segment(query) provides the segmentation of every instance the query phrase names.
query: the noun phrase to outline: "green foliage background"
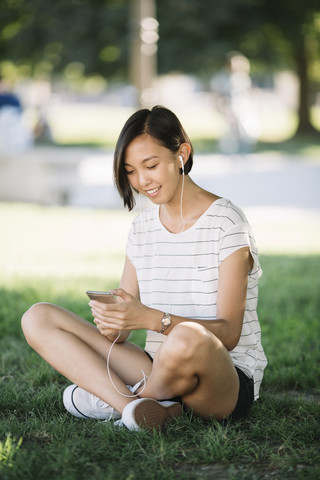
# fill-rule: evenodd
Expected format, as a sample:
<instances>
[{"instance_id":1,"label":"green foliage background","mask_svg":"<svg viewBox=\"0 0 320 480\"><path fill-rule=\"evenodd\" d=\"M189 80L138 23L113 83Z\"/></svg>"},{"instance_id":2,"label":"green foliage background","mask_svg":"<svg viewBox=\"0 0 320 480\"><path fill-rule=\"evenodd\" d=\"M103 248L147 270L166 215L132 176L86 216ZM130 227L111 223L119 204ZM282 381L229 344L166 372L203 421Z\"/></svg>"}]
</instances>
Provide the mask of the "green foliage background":
<instances>
[{"instance_id":1,"label":"green foliage background","mask_svg":"<svg viewBox=\"0 0 320 480\"><path fill-rule=\"evenodd\" d=\"M217 0L213 3L209 0L159 0L155 3L159 24L159 45L158 60L160 73L179 71L197 74L210 74L224 63L226 53L231 50L240 50L251 60L254 70L266 72L272 67L297 69L297 52L305 39L309 59L313 64L313 69L309 73L315 81L320 82L319 62L320 10L317 0L307 0L302 3L285 0L236 0ZM19 65L23 65L26 73L50 74L63 71L70 62L81 62L87 75L97 73L107 78L128 79L128 62L130 51L131 6L133 2L125 0L58 0L51 2L44 0L3 0L0 4L0 57L2 61L10 60Z\"/></svg>"}]
</instances>

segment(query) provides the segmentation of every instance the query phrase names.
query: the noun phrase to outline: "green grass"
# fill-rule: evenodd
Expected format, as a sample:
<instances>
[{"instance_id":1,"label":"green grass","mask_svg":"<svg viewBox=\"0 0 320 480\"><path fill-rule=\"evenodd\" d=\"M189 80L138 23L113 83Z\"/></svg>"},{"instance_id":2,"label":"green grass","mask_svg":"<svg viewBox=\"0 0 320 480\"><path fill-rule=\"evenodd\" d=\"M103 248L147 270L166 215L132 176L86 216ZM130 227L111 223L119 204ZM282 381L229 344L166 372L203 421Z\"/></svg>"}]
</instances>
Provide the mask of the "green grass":
<instances>
[{"instance_id":1,"label":"green grass","mask_svg":"<svg viewBox=\"0 0 320 480\"><path fill-rule=\"evenodd\" d=\"M319 255L299 255L261 254L261 261L264 272L260 285L259 315L262 327L263 342L269 362L262 385L261 398L253 407L247 418L235 424L203 420L186 413L161 433L129 432L109 424L76 419L65 412L62 403L62 392L68 382L27 346L20 328L20 316L34 302L48 300L72 309L89 320L90 315L84 288L108 288L118 283L123 261L123 249L125 241L122 237L133 216L118 212L49 208L21 205L0 205L0 219L3 226L0 265L0 480L38 479L63 480L208 479L226 480L277 479L318 479L320 474L319 456L320 388L319 312L320 304ZM137 333L133 341L144 341ZM117 227L110 230L110 221Z\"/></svg>"}]
</instances>

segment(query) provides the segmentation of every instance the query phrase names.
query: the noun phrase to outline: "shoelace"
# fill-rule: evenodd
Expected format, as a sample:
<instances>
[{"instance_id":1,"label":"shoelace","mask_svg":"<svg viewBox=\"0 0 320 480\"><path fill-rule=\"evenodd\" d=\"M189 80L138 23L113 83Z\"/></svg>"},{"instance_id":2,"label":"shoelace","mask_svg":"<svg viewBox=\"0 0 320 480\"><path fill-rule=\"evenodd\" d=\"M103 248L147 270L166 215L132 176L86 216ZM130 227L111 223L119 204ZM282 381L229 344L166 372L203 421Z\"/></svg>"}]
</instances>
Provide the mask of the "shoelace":
<instances>
[{"instance_id":1,"label":"shoelace","mask_svg":"<svg viewBox=\"0 0 320 480\"><path fill-rule=\"evenodd\" d=\"M111 409L109 417L107 419L103 420L103 422L107 422L111 420L113 417L115 411L114 407L110 407L112 406L108 404L99 398L95 396L92 393L93 401L93 402L98 409L110 408Z\"/></svg>"},{"instance_id":2,"label":"shoelace","mask_svg":"<svg viewBox=\"0 0 320 480\"><path fill-rule=\"evenodd\" d=\"M120 428L124 426L124 424L122 420L122 418L119 419L114 422L114 426L116 426Z\"/></svg>"}]
</instances>

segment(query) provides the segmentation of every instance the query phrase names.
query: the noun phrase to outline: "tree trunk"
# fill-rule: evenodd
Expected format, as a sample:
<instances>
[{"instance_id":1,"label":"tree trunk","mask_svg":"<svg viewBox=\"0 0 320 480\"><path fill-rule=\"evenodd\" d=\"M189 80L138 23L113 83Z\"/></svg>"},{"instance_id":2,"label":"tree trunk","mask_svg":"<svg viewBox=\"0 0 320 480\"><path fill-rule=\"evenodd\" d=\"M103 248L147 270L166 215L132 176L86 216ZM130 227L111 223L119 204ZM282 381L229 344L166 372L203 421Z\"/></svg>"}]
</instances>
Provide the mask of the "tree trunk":
<instances>
[{"instance_id":1,"label":"tree trunk","mask_svg":"<svg viewBox=\"0 0 320 480\"><path fill-rule=\"evenodd\" d=\"M296 53L297 72L300 84L299 87L298 120L298 127L295 136L311 134L320 133L320 132L313 127L310 120L310 93L308 75L308 54L306 46L305 37L301 33L301 38L299 44L297 48Z\"/></svg>"},{"instance_id":2,"label":"tree trunk","mask_svg":"<svg viewBox=\"0 0 320 480\"><path fill-rule=\"evenodd\" d=\"M155 0L131 0L131 59L130 66L131 80L137 92L137 103L139 107L145 107L149 108L155 104L155 92L153 88L153 82L157 74L157 57L158 25L156 18L156 7Z\"/></svg>"}]
</instances>

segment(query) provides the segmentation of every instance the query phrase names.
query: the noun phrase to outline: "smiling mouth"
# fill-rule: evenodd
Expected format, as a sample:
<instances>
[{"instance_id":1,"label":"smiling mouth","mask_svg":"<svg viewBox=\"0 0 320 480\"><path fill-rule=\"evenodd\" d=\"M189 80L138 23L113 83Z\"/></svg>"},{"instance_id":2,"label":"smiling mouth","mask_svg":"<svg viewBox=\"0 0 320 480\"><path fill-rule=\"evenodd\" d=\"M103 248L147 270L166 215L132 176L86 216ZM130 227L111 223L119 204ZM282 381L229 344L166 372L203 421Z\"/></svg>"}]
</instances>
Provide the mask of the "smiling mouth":
<instances>
[{"instance_id":1,"label":"smiling mouth","mask_svg":"<svg viewBox=\"0 0 320 480\"><path fill-rule=\"evenodd\" d=\"M146 193L147 195L152 196L157 194L161 188L162 187L158 187L150 190L147 190Z\"/></svg>"}]
</instances>

